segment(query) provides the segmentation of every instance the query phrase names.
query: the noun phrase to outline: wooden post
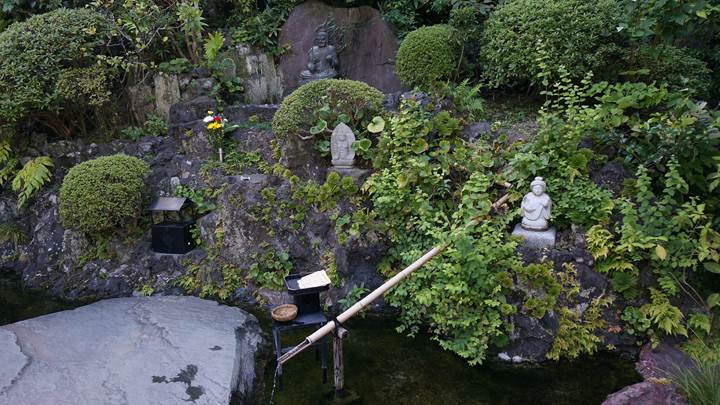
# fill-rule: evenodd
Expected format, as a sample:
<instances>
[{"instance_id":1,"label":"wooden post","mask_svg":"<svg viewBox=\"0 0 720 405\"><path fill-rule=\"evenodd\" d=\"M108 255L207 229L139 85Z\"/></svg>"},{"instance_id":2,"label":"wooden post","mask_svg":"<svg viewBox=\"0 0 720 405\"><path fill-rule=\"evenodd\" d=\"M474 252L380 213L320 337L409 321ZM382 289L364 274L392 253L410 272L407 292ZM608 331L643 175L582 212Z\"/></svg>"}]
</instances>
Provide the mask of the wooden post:
<instances>
[{"instance_id":1,"label":"wooden post","mask_svg":"<svg viewBox=\"0 0 720 405\"><path fill-rule=\"evenodd\" d=\"M339 326L336 332L333 336L333 357L334 375L335 399L341 399L344 393L344 374L343 351L343 339L348 335L348 331L343 326Z\"/></svg>"}]
</instances>

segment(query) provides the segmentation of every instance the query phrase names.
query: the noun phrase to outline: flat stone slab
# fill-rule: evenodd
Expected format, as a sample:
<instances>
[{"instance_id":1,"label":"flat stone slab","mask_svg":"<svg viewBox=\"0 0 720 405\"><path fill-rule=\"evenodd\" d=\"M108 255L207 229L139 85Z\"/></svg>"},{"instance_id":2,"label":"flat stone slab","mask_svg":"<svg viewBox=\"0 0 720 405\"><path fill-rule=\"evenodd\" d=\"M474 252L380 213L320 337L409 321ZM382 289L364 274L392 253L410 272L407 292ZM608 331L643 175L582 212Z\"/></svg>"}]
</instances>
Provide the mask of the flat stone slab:
<instances>
[{"instance_id":1,"label":"flat stone slab","mask_svg":"<svg viewBox=\"0 0 720 405\"><path fill-rule=\"evenodd\" d=\"M60 312L0 327L0 405L88 405L103 404L114 405L217 404L228 404L233 393L243 403L252 396L256 375L256 356L262 341L259 324L253 316L241 310L194 297L166 296L110 299L72 310Z\"/></svg>"},{"instance_id":2,"label":"flat stone slab","mask_svg":"<svg viewBox=\"0 0 720 405\"><path fill-rule=\"evenodd\" d=\"M556 232L555 228L550 228L545 231L533 231L522 228L521 224L516 224L516 225L511 235L523 238L523 243L527 248L539 249L547 247L551 247L555 246Z\"/></svg>"},{"instance_id":3,"label":"flat stone slab","mask_svg":"<svg viewBox=\"0 0 720 405\"><path fill-rule=\"evenodd\" d=\"M0 392L3 392L11 386L18 375L28 362L28 358L23 354L17 342L16 336L10 331L0 329L0 354Z\"/></svg>"}]
</instances>

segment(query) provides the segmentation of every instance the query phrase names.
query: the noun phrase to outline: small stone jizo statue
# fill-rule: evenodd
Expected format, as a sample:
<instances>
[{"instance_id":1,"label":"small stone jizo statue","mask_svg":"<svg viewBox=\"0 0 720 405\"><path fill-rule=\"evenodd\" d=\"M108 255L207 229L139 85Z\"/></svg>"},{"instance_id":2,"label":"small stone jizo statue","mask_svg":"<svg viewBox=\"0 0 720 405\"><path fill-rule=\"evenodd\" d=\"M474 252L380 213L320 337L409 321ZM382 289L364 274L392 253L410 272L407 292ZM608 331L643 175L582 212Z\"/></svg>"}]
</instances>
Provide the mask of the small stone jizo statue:
<instances>
[{"instance_id":1,"label":"small stone jizo statue","mask_svg":"<svg viewBox=\"0 0 720 405\"><path fill-rule=\"evenodd\" d=\"M552 206L552 202L549 196L545 193L546 189L546 184L542 177L535 177L530 186L531 192L525 195L521 204L521 208L523 217L521 223L517 223L511 235L521 238L525 247L535 249L549 248L555 245L556 229L549 226L549 221L551 214Z\"/></svg>"},{"instance_id":2,"label":"small stone jizo statue","mask_svg":"<svg viewBox=\"0 0 720 405\"><path fill-rule=\"evenodd\" d=\"M355 152L352 148L352 144L356 139L354 134L350 127L343 123L341 123L334 128L331 137L331 147L332 165L336 167L345 168L349 168L353 166L354 162Z\"/></svg>"},{"instance_id":3,"label":"small stone jizo statue","mask_svg":"<svg viewBox=\"0 0 720 405\"><path fill-rule=\"evenodd\" d=\"M335 46L329 44L329 36L327 31L320 29L316 33L314 46L308 52L308 59L307 70L301 71L299 83L302 84L315 80L334 78L338 76L337 69L339 62Z\"/></svg>"},{"instance_id":4,"label":"small stone jizo statue","mask_svg":"<svg viewBox=\"0 0 720 405\"><path fill-rule=\"evenodd\" d=\"M540 231L544 231L548 229L552 206L552 202L549 196L545 193L546 189L546 184L542 177L536 177L531 183L531 192L525 195L522 201L521 207L523 215L521 225L525 230Z\"/></svg>"}]
</instances>

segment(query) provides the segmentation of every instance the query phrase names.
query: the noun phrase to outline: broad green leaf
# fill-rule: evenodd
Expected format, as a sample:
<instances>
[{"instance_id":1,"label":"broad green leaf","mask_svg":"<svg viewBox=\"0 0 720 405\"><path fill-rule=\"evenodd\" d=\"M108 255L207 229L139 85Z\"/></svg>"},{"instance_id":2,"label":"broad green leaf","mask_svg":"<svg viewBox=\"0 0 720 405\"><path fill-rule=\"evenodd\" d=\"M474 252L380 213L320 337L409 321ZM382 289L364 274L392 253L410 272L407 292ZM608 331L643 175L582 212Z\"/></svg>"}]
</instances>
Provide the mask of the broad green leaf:
<instances>
[{"instance_id":1,"label":"broad green leaf","mask_svg":"<svg viewBox=\"0 0 720 405\"><path fill-rule=\"evenodd\" d=\"M340 113L337 117L336 121L335 122L335 126L340 125L338 124L343 123L347 124L350 122L350 118L347 114L343 113Z\"/></svg>"},{"instance_id":2,"label":"broad green leaf","mask_svg":"<svg viewBox=\"0 0 720 405\"><path fill-rule=\"evenodd\" d=\"M415 153L419 154L425 152L428 148L428 143L422 138L418 138L415 142L412 148Z\"/></svg>"},{"instance_id":3,"label":"broad green leaf","mask_svg":"<svg viewBox=\"0 0 720 405\"><path fill-rule=\"evenodd\" d=\"M666 260L667 256L667 252L665 248L664 247L660 245L656 245L655 250L655 254L662 260Z\"/></svg>"},{"instance_id":4,"label":"broad green leaf","mask_svg":"<svg viewBox=\"0 0 720 405\"><path fill-rule=\"evenodd\" d=\"M408 180L406 176L405 175L401 173L396 178L396 180L398 187L404 187L408 184Z\"/></svg>"},{"instance_id":5,"label":"broad green leaf","mask_svg":"<svg viewBox=\"0 0 720 405\"><path fill-rule=\"evenodd\" d=\"M230 133L238 129L239 127L239 125L235 124L227 126L226 125L223 129L223 133L228 134L226 133Z\"/></svg>"},{"instance_id":6,"label":"broad green leaf","mask_svg":"<svg viewBox=\"0 0 720 405\"><path fill-rule=\"evenodd\" d=\"M309 132L313 135L315 135L319 134L323 132L327 129L327 121L323 120L319 120L316 124L316 125L311 128L310 128Z\"/></svg>"},{"instance_id":7,"label":"broad green leaf","mask_svg":"<svg viewBox=\"0 0 720 405\"><path fill-rule=\"evenodd\" d=\"M379 133L383 131L385 126L385 121L382 117L378 116L377 116L372 119L371 123L368 124L367 129L370 133Z\"/></svg>"},{"instance_id":8,"label":"broad green leaf","mask_svg":"<svg viewBox=\"0 0 720 405\"><path fill-rule=\"evenodd\" d=\"M707 262L703 264L706 270L716 274L720 274L720 265L719 263L711 262Z\"/></svg>"},{"instance_id":9,"label":"broad green leaf","mask_svg":"<svg viewBox=\"0 0 720 405\"><path fill-rule=\"evenodd\" d=\"M713 308L719 305L720 305L720 293L715 293L710 295L707 299L707 305L711 308Z\"/></svg>"},{"instance_id":10,"label":"broad green leaf","mask_svg":"<svg viewBox=\"0 0 720 405\"><path fill-rule=\"evenodd\" d=\"M372 143L369 139L365 138L352 143L352 147L354 150L359 151L365 151L369 150L372 144Z\"/></svg>"}]
</instances>

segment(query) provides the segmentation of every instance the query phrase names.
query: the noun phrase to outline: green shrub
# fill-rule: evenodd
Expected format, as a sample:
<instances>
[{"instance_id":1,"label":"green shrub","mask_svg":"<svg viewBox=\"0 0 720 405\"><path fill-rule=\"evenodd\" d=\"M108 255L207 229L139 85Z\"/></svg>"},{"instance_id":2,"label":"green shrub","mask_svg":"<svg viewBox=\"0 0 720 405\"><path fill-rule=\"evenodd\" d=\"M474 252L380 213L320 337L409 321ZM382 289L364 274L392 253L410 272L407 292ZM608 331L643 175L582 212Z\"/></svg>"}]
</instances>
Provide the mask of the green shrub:
<instances>
[{"instance_id":1,"label":"green shrub","mask_svg":"<svg viewBox=\"0 0 720 405\"><path fill-rule=\"evenodd\" d=\"M438 81L451 79L457 70L461 46L458 41L456 30L447 25L434 25L420 28L408 34L399 47L396 58L396 72L403 83L409 86L431 86Z\"/></svg>"},{"instance_id":2,"label":"green shrub","mask_svg":"<svg viewBox=\"0 0 720 405\"><path fill-rule=\"evenodd\" d=\"M685 49L667 45L660 45L656 47L643 47L627 56L628 66L637 73L636 79L646 82L666 83L671 90L690 89L696 94L702 96L707 95L711 82L711 72L706 63L695 57Z\"/></svg>"},{"instance_id":3,"label":"green shrub","mask_svg":"<svg viewBox=\"0 0 720 405\"><path fill-rule=\"evenodd\" d=\"M142 193L149 170L148 164L137 158L120 154L93 159L79 164L69 170L60 189L60 216L64 226L77 229L92 234L110 233L133 227L141 212L143 200Z\"/></svg>"},{"instance_id":4,"label":"green shrub","mask_svg":"<svg viewBox=\"0 0 720 405\"><path fill-rule=\"evenodd\" d=\"M537 84L540 80L535 77L540 70L538 60L542 55L540 49L544 48L546 55L545 63L551 66L565 65L572 77L581 78L584 73L591 70L599 72L606 63L607 53L613 49L609 39L609 32L616 28L619 17L619 2L612 0L587 1L583 0L511 0L499 7L487 20L483 37L481 51L481 61L484 70L483 77L496 86L533 83Z\"/></svg>"},{"instance_id":5,"label":"green shrub","mask_svg":"<svg viewBox=\"0 0 720 405\"><path fill-rule=\"evenodd\" d=\"M348 124L356 129L361 121L370 119L381 111L381 104L385 96L378 90L362 82L347 80L327 79L308 83L298 88L284 99L280 107L273 117L272 127L275 134L282 137L292 134L307 134L309 130L316 122L315 113L322 108L326 106L335 111L346 115L349 120Z\"/></svg>"},{"instance_id":6,"label":"green shrub","mask_svg":"<svg viewBox=\"0 0 720 405\"><path fill-rule=\"evenodd\" d=\"M85 9L60 9L40 15L34 16L23 22L16 23L0 34L0 123L15 123L28 116L41 122L63 136L69 136L70 130L67 124L74 112L82 112L82 107L98 105L108 100L105 71L94 66L95 56L108 41L109 29L107 22L101 14ZM72 110L63 117L60 112L67 109Z\"/></svg>"}]
</instances>

